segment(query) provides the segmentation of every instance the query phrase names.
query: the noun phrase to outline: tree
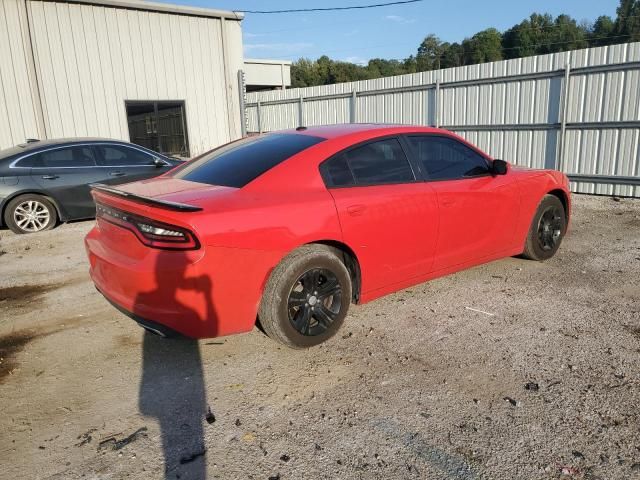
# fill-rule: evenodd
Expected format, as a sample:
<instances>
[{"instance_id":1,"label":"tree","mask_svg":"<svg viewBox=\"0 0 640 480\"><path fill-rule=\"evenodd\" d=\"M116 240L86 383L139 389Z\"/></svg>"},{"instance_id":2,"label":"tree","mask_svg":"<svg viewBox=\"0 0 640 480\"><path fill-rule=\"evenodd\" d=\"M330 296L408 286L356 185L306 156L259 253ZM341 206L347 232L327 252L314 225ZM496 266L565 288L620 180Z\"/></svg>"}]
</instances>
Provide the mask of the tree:
<instances>
[{"instance_id":1,"label":"tree","mask_svg":"<svg viewBox=\"0 0 640 480\"><path fill-rule=\"evenodd\" d=\"M345 82L368 79L370 78L367 71L364 67L347 62L337 61L332 61L329 68L329 78L327 84L341 83Z\"/></svg>"},{"instance_id":2,"label":"tree","mask_svg":"<svg viewBox=\"0 0 640 480\"><path fill-rule=\"evenodd\" d=\"M447 68L463 66L464 64L464 51L462 45L456 42L451 44L447 43L442 44L442 50L443 52L441 57L440 66L442 68Z\"/></svg>"},{"instance_id":3,"label":"tree","mask_svg":"<svg viewBox=\"0 0 640 480\"><path fill-rule=\"evenodd\" d=\"M494 28L490 28L475 34L472 38L463 40L462 46L465 64L473 64L489 62L500 60L503 58L502 51L502 36L500 32Z\"/></svg>"},{"instance_id":4,"label":"tree","mask_svg":"<svg viewBox=\"0 0 640 480\"><path fill-rule=\"evenodd\" d=\"M504 53L506 58L519 58L548 52L544 50L551 41L551 37L550 33L553 28L553 17L548 14L542 14L534 13L529 18L514 26L505 32L503 40Z\"/></svg>"},{"instance_id":5,"label":"tree","mask_svg":"<svg viewBox=\"0 0 640 480\"><path fill-rule=\"evenodd\" d=\"M440 68L440 59L443 52L442 47L442 43L438 37L430 33L422 42L418 48L416 59L417 65L417 71L427 71Z\"/></svg>"},{"instance_id":6,"label":"tree","mask_svg":"<svg viewBox=\"0 0 640 480\"><path fill-rule=\"evenodd\" d=\"M608 16L599 16L590 29L588 37L589 43L592 46L602 46L610 44L614 39L616 25L613 19Z\"/></svg>"},{"instance_id":7,"label":"tree","mask_svg":"<svg viewBox=\"0 0 640 480\"><path fill-rule=\"evenodd\" d=\"M640 0L621 0L617 12L617 18L615 24L615 33L617 37L617 43L622 42L640 41Z\"/></svg>"},{"instance_id":8,"label":"tree","mask_svg":"<svg viewBox=\"0 0 640 480\"><path fill-rule=\"evenodd\" d=\"M371 60L370 59L366 68L371 78L377 78L398 75L406 73L403 63L397 60L389 60L376 58Z\"/></svg>"},{"instance_id":9,"label":"tree","mask_svg":"<svg viewBox=\"0 0 640 480\"><path fill-rule=\"evenodd\" d=\"M415 73L418 71L417 68L417 58L412 55L408 57L402 62L405 73Z\"/></svg>"},{"instance_id":10,"label":"tree","mask_svg":"<svg viewBox=\"0 0 640 480\"><path fill-rule=\"evenodd\" d=\"M324 55L318 58L316 62L318 67L318 73L320 80L320 85L330 84L330 72L332 61L328 56Z\"/></svg>"},{"instance_id":11,"label":"tree","mask_svg":"<svg viewBox=\"0 0 640 480\"><path fill-rule=\"evenodd\" d=\"M552 28L550 34L548 35L549 43L546 50L550 53L585 48L589 46L587 40L587 31L582 27L578 25L576 21L567 15L559 15L555 20L553 24L554 28Z\"/></svg>"},{"instance_id":12,"label":"tree","mask_svg":"<svg viewBox=\"0 0 640 480\"><path fill-rule=\"evenodd\" d=\"M319 74L317 63L305 58L300 58L300 59L292 63L291 70L291 80L293 88L320 85L322 81Z\"/></svg>"}]
</instances>

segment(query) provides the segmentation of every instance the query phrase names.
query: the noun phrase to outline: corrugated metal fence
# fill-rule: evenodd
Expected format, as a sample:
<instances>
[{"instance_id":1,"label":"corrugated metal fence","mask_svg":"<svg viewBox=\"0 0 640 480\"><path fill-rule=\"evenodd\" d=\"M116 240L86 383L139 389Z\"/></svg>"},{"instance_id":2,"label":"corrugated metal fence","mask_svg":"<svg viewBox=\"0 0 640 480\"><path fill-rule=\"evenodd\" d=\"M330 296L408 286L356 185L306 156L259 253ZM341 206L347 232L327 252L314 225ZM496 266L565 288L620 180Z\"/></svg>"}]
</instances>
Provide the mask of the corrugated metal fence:
<instances>
[{"instance_id":1,"label":"corrugated metal fence","mask_svg":"<svg viewBox=\"0 0 640 480\"><path fill-rule=\"evenodd\" d=\"M371 80L297 89L248 93L245 105L247 131L255 132L334 123L363 122L416 124L439 126L458 133L496 158L501 158L516 164L537 168L557 168L571 175L573 191L577 192L640 197L640 42L573 51Z\"/></svg>"}]
</instances>

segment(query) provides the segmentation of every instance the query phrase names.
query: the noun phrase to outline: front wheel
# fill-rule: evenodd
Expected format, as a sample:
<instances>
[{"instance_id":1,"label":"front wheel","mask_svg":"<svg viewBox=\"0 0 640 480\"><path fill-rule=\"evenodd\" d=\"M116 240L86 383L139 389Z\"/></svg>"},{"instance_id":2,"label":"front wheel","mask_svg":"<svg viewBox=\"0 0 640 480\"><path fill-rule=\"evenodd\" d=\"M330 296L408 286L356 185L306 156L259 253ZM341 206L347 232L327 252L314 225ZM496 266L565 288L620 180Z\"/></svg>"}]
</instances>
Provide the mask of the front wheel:
<instances>
[{"instance_id":1,"label":"front wheel","mask_svg":"<svg viewBox=\"0 0 640 480\"><path fill-rule=\"evenodd\" d=\"M551 258L557 251L566 232L566 214L562 203L559 198L553 195L545 195L542 200L535 214L527 237L523 254L525 257L532 260L541 261Z\"/></svg>"},{"instance_id":2,"label":"front wheel","mask_svg":"<svg viewBox=\"0 0 640 480\"><path fill-rule=\"evenodd\" d=\"M259 311L259 320L262 327L269 337L293 348L308 348L326 341L336 333L344 321L351 301L352 288L350 275L345 265L331 248L320 245L309 245L300 248L285 257L272 273L265 288Z\"/></svg>"},{"instance_id":3,"label":"front wheel","mask_svg":"<svg viewBox=\"0 0 640 480\"><path fill-rule=\"evenodd\" d=\"M33 233L51 229L57 224L57 213L55 208L51 202L43 196L34 194L28 194L16 197L9 202L5 211L5 224L15 233L20 234Z\"/></svg>"}]
</instances>

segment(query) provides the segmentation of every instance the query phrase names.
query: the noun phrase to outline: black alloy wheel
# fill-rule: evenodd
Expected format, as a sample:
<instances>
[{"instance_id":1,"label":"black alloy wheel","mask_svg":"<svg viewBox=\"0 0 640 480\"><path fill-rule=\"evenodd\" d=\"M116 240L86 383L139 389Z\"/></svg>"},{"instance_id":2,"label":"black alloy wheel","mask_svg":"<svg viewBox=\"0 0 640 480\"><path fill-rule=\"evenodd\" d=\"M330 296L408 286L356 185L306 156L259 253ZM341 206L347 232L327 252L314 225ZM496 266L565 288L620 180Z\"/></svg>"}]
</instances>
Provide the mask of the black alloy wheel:
<instances>
[{"instance_id":1,"label":"black alloy wheel","mask_svg":"<svg viewBox=\"0 0 640 480\"><path fill-rule=\"evenodd\" d=\"M560 209L557 205L553 205L546 208L540 217L538 228L538 242L541 249L545 251L550 251L556 248L556 246L562 235L564 227L564 216Z\"/></svg>"},{"instance_id":2,"label":"black alloy wheel","mask_svg":"<svg viewBox=\"0 0 640 480\"><path fill-rule=\"evenodd\" d=\"M343 301L342 296L342 287L336 275L328 269L320 268L315 268L307 271L299 277L289 295L288 304L289 320L296 331L305 336L314 336L322 334L327 330L339 315Z\"/></svg>"},{"instance_id":3,"label":"black alloy wheel","mask_svg":"<svg viewBox=\"0 0 640 480\"><path fill-rule=\"evenodd\" d=\"M557 196L548 194L543 197L532 220L528 234L525 242L523 254L524 257L532 260L543 261L553 257L559 248L567 229L567 216L564 204Z\"/></svg>"},{"instance_id":4,"label":"black alloy wheel","mask_svg":"<svg viewBox=\"0 0 640 480\"><path fill-rule=\"evenodd\" d=\"M344 252L330 246L318 244L310 244L299 247L290 253L274 268L264 289L258 313L260 325L268 336L291 348L308 348L321 344L334 336L344 322L352 299L352 277L344 262Z\"/></svg>"}]
</instances>

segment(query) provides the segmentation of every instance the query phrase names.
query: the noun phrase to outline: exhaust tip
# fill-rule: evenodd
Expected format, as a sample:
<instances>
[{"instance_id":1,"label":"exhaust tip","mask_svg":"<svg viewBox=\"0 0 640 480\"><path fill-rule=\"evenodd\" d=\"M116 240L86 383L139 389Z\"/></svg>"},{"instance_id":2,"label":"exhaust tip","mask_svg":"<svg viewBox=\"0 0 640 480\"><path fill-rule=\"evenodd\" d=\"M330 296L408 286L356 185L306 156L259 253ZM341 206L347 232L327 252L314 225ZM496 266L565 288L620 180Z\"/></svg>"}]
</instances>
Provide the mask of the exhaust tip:
<instances>
[{"instance_id":1,"label":"exhaust tip","mask_svg":"<svg viewBox=\"0 0 640 480\"><path fill-rule=\"evenodd\" d=\"M159 330L153 328L139 323L139 324L144 330L148 332L156 335L163 338L168 338L168 336L164 333Z\"/></svg>"}]
</instances>

